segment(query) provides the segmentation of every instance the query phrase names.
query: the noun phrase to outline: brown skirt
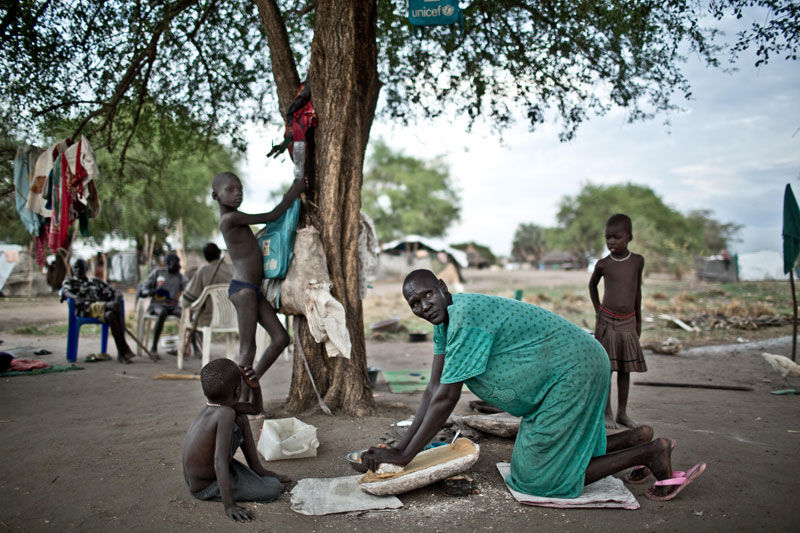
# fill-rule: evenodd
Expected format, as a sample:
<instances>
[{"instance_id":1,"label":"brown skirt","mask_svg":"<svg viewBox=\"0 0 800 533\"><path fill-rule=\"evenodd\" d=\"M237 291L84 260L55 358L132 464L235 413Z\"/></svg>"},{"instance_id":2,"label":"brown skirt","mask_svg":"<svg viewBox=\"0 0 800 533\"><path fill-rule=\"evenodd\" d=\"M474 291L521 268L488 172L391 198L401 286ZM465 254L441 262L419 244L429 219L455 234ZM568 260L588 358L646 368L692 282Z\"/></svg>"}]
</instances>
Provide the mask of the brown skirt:
<instances>
[{"instance_id":1,"label":"brown skirt","mask_svg":"<svg viewBox=\"0 0 800 533\"><path fill-rule=\"evenodd\" d=\"M613 317L602 311L597 316L595 332L595 337L605 349L609 357L612 371L633 372L646 372L647 369L643 353L636 330L636 317L632 316L624 318Z\"/></svg>"}]
</instances>

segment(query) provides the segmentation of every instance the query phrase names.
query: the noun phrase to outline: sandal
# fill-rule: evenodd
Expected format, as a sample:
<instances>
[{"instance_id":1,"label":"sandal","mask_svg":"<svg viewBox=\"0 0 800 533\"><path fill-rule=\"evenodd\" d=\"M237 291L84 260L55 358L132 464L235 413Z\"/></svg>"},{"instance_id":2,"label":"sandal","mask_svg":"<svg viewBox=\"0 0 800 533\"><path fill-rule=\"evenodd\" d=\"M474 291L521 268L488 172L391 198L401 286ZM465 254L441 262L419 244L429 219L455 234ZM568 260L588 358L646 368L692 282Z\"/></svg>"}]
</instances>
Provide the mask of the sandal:
<instances>
[{"instance_id":1,"label":"sandal","mask_svg":"<svg viewBox=\"0 0 800 533\"><path fill-rule=\"evenodd\" d=\"M698 463L692 467L689 471L685 472L679 471L673 471L673 477L667 479L656 481L652 488L645 492L645 495L652 500L661 501L667 501L672 499L687 486L703 473L706 468L706 463ZM657 495L653 492L653 488L662 486L676 486L675 490L663 496Z\"/></svg>"},{"instance_id":2,"label":"sandal","mask_svg":"<svg viewBox=\"0 0 800 533\"><path fill-rule=\"evenodd\" d=\"M92 353L92 354L87 355L84 360L85 363L91 363L98 362L102 359L98 358L97 354Z\"/></svg>"}]
</instances>

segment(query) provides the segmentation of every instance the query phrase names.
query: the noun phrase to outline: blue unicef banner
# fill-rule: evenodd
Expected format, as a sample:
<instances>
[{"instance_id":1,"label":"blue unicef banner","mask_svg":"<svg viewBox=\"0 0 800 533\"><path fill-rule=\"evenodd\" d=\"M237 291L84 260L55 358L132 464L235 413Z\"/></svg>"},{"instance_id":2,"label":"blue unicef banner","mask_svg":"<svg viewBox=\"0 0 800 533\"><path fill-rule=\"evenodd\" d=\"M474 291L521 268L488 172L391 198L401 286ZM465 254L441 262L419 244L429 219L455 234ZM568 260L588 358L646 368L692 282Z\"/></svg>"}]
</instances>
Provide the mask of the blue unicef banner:
<instances>
[{"instance_id":1,"label":"blue unicef banner","mask_svg":"<svg viewBox=\"0 0 800 533\"><path fill-rule=\"evenodd\" d=\"M458 0L409 0L408 5L409 21L416 26L447 25L459 22L461 18L461 12L458 4Z\"/></svg>"}]
</instances>

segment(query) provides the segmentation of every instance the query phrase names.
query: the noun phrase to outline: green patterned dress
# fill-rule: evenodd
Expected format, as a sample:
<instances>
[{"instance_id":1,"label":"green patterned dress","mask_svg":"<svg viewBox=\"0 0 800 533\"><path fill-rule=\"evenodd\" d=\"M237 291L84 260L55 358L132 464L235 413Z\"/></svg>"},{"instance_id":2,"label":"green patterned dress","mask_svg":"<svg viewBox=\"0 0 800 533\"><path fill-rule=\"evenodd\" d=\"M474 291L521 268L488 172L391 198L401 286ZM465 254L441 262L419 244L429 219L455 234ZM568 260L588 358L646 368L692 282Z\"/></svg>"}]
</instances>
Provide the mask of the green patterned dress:
<instances>
[{"instance_id":1,"label":"green patterned dress","mask_svg":"<svg viewBox=\"0 0 800 533\"><path fill-rule=\"evenodd\" d=\"M448 307L449 323L434 326L434 355L446 355L440 383L464 382L476 396L514 415L523 417L511 457L511 473L506 482L515 490L529 495L568 498L575 498L582 493L585 470L591 458L605 454L606 444L604 411L610 384L610 364L604 349L592 336L562 317L536 306L505 298L476 294L454 294L452 305Z\"/></svg>"}]
</instances>

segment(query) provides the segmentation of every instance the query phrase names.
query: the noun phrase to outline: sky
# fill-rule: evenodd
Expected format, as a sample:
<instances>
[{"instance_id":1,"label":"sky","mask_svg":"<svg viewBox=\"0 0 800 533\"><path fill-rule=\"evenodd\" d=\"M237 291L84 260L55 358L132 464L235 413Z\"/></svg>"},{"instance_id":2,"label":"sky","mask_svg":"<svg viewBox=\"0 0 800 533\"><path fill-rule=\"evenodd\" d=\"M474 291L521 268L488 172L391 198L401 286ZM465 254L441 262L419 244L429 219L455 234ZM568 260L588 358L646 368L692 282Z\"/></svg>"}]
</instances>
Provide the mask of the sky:
<instances>
[{"instance_id":1,"label":"sky","mask_svg":"<svg viewBox=\"0 0 800 533\"><path fill-rule=\"evenodd\" d=\"M489 246L496 255L509 255L514 233L521 222L555 227L558 204L564 196L575 196L586 182L605 185L629 182L649 186L669 205L684 213L693 209L710 209L715 219L744 226L731 250L741 253L782 249L781 224L784 187L790 182L800 198L800 63L773 56L767 65L756 68L751 56L737 62L737 73L708 68L691 58L684 70L692 86L693 100L676 100L684 110L643 122L627 124L625 110L613 110L603 117L593 117L581 125L574 140L564 143L558 141L559 126L550 122L530 133L523 122L502 131L502 138L483 123L466 132L466 123L444 119L402 127L377 120L372 124L371 139L383 138L396 150L427 160L443 154L462 199L462 219L450 228L444 240L450 243L473 241ZM267 201L268 192L291 179L291 164L286 154L278 160L265 160L271 143L280 141L281 130L250 130L248 154L242 172L247 190L243 211L256 212L272 209L274 201Z\"/></svg>"}]
</instances>

